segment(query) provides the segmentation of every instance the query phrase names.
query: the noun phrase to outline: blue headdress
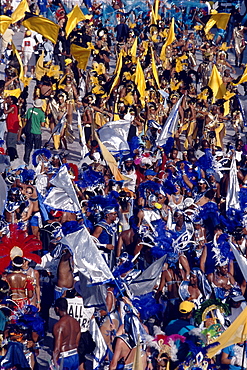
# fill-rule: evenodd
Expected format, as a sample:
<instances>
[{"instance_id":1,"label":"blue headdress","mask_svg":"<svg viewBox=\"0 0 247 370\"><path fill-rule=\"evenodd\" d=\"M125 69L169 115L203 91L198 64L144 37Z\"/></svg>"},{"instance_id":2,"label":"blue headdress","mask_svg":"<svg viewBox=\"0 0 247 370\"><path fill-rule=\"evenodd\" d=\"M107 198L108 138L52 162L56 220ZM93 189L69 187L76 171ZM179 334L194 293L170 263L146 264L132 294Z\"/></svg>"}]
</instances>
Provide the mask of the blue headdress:
<instances>
[{"instance_id":1,"label":"blue headdress","mask_svg":"<svg viewBox=\"0 0 247 370\"><path fill-rule=\"evenodd\" d=\"M218 225L220 220L219 217L219 210L217 204L213 202L209 202L207 203L201 207L201 209L199 213L199 217L203 219L205 221L209 219L210 220L211 220L214 226Z\"/></svg>"},{"instance_id":2,"label":"blue headdress","mask_svg":"<svg viewBox=\"0 0 247 370\"><path fill-rule=\"evenodd\" d=\"M205 152L205 154L200 157L197 161L196 164L200 166L199 167L205 171L209 169L212 169L213 163L213 158L212 153L210 149L206 149Z\"/></svg>"},{"instance_id":3,"label":"blue headdress","mask_svg":"<svg viewBox=\"0 0 247 370\"><path fill-rule=\"evenodd\" d=\"M176 192L177 190L175 186L170 180L166 179L163 183L161 188L162 192L163 192L170 195Z\"/></svg>"},{"instance_id":4,"label":"blue headdress","mask_svg":"<svg viewBox=\"0 0 247 370\"><path fill-rule=\"evenodd\" d=\"M153 242L155 246L151 249L151 253L153 257L157 259L165 255L166 254L168 259L173 259L173 261L175 257L177 263L178 257L177 253L174 253L174 249L172 245L173 243L172 232L168 232L165 228L166 224L163 220L157 220L155 223L155 232L153 236L154 238Z\"/></svg>"},{"instance_id":5,"label":"blue headdress","mask_svg":"<svg viewBox=\"0 0 247 370\"><path fill-rule=\"evenodd\" d=\"M229 208L226 213L226 217L225 217L222 215L220 215L220 219L221 223L225 226L228 232L231 233L238 227L241 227L242 225L243 212L240 210L235 209L233 208Z\"/></svg>"},{"instance_id":6,"label":"blue headdress","mask_svg":"<svg viewBox=\"0 0 247 370\"><path fill-rule=\"evenodd\" d=\"M160 191L160 184L156 183L152 181L148 180L149 181L144 182L139 185L139 189L140 197L146 199L146 193L148 189L152 194L158 194Z\"/></svg>"},{"instance_id":7,"label":"blue headdress","mask_svg":"<svg viewBox=\"0 0 247 370\"><path fill-rule=\"evenodd\" d=\"M21 181L25 183L25 182L32 181L34 178L36 174L34 170L30 169L29 170L23 169L23 170L20 175L21 179Z\"/></svg>"},{"instance_id":8,"label":"blue headdress","mask_svg":"<svg viewBox=\"0 0 247 370\"><path fill-rule=\"evenodd\" d=\"M216 266L223 266L229 263L229 261L234 259L234 256L231 250L231 248L229 242L228 243L229 238L228 234L221 234L216 241L216 237L215 236L214 242L214 246L212 249L212 250L215 254L213 258L215 258L216 262Z\"/></svg>"},{"instance_id":9,"label":"blue headdress","mask_svg":"<svg viewBox=\"0 0 247 370\"><path fill-rule=\"evenodd\" d=\"M139 312L142 320L147 320L151 317L159 317L162 313L162 306L156 302L152 292L143 295L135 297L134 298L132 302L134 306Z\"/></svg>"},{"instance_id":10,"label":"blue headdress","mask_svg":"<svg viewBox=\"0 0 247 370\"><path fill-rule=\"evenodd\" d=\"M32 159L32 163L34 167L37 167L39 162L37 161L39 160L37 160L39 156L43 156L47 158L48 160L50 159L52 155L49 149L45 148L41 148L43 149L38 149L33 152Z\"/></svg>"},{"instance_id":11,"label":"blue headdress","mask_svg":"<svg viewBox=\"0 0 247 370\"><path fill-rule=\"evenodd\" d=\"M243 186L240 190L239 193L239 198L241 210L243 210L244 211L247 207L247 188Z\"/></svg>"},{"instance_id":12,"label":"blue headdress","mask_svg":"<svg viewBox=\"0 0 247 370\"><path fill-rule=\"evenodd\" d=\"M87 188L96 186L100 184L103 184L104 182L103 174L100 172L95 171L90 167L84 171L80 173L79 178L79 180L75 183L82 188Z\"/></svg>"},{"instance_id":13,"label":"blue headdress","mask_svg":"<svg viewBox=\"0 0 247 370\"><path fill-rule=\"evenodd\" d=\"M100 212L104 210L104 209L107 205L107 198L104 197L99 195L92 198L88 201L88 207L90 212L95 212L96 210Z\"/></svg>"}]
</instances>

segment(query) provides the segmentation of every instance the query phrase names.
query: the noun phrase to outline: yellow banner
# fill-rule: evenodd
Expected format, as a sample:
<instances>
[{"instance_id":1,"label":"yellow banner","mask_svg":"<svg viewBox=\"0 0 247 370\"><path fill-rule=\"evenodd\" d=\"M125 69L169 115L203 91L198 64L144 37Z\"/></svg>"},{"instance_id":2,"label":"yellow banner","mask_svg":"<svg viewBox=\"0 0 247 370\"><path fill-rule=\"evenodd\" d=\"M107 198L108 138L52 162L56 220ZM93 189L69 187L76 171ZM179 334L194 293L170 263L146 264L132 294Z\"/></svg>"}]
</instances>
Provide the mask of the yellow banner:
<instances>
[{"instance_id":1,"label":"yellow banner","mask_svg":"<svg viewBox=\"0 0 247 370\"><path fill-rule=\"evenodd\" d=\"M73 9L67 16L67 21L65 29L66 34L67 38L69 35L73 30L79 22L85 20L86 18L82 11L81 10L77 4Z\"/></svg>"},{"instance_id":2,"label":"yellow banner","mask_svg":"<svg viewBox=\"0 0 247 370\"><path fill-rule=\"evenodd\" d=\"M166 58L166 50L167 46L168 46L173 43L176 39L174 28L174 18L172 18L171 24L169 29L167 38L162 48L160 56L160 59L164 61Z\"/></svg>"},{"instance_id":3,"label":"yellow banner","mask_svg":"<svg viewBox=\"0 0 247 370\"><path fill-rule=\"evenodd\" d=\"M243 83L247 81L247 64L246 67L239 81L240 82L234 83L232 82L231 84L234 86L236 86Z\"/></svg>"},{"instance_id":4,"label":"yellow banner","mask_svg":"<svg viewBox=\"0 0 247 370\"><path fill-rule=\"evenodd\" d=\"M11 15L12 23L16 23L17 22L23 18L25 17L25 12L30 12L29 6L27 0L22 0L19 4L15 10Z\"/></svg>"},{"instance_id":5,"label":"yellow banner","mask_svg":"<svg viewBox=\"0 0 247 370\"><path fill-rule=\"evenodd\" d=\"M155 60L153 48L151 48L152 60L152 69L153 75L157 84L158 88L160 88L160 86L158 74Z\"/></svg>"},{"instance_id":6,"label":"yellow banner","mask_svg":"<svg viewBox=\"0 0 247 370\"><path fill-rule=\"evenodd\" d=\"M87 66L91 53L91 49L81 47L77 45L73 44L72 43L70 50L71 53L78 63L78 68L81 69L86 70Z\"/></svg>"},{"instance_id":7,"label":"yellow banner","mask_svg":"<svg viewBox=\"0 0 247 370\"><path fill-rule=\"evenodd\" d=\"M214 98L217 99L222 99L224 96L226 92L226 88L223 82L219 72L216 66L217 65L214 65L212 71L209 81L208 86L212 89Z\"/></svg>"},{"instance_id":8,"label":"yellow banner","mask_svg":"<svg viewBox=\"0 0 247 370\"><path fill-rule=\"evenodd\" d=\"M143 70L141 66L141 64L139 59L139 57L137 61L136 72L135 83L140 94L140 98L142 105L144 105L144 101L146 86L145 78Z\"/></svg>"},{"instance_id":9,"label":"yellow banner","mask_svg":"<svg viewBox=\"0 0 247 370\"><path fill-rule=\"evenodd\" d=\"M59 31L60 27L58 25L46 18L41 16L35 16L27 19L22 22L23 26L29 29L37 32L44 36L45 38L49 39L52 43L56 44Z\"/></svg>"},{"instance_id":10,"label":"yellow banner","mask_svg":"<svg viewBox=\"0 0 247 370\"><path fill-rule=\"evenodd\" d=\"M247 306L230 326L217 338L216 337L215 343L217 342L221 343L219 345L209 349L207 355L210 359L211 358L220 350L234 344L240 343L247 340Z\"/></svg>"},{"instance_id":11,"label":"yellow banner","mask_svg":"<svg viewBox=\"0 0 247 370\"><path fill-rule=\"evenodd\" d=\"M12 19L9 17L4 15L0 15L0 34L2 34L3 35L6 31L12 22Z\"/></svg>"},{"instance_id":12,"label":"yellow banner","mask_svg":"<svg viewBox=\"0 0 247 370\"><path fill-rule=\"evenodd\" d=\"M102 154L104 159L109 167L116 181L126 180L130 180L129 179L122 175L118 168L117 163L114 157L100 140L96 132L95 131L95 135L97 140Z\"/></svg>"},{"instance_id":13,"label":"yellow banner","mask_svg":"<svg viewBox=\"0 0 247 370\"><path fill-rule=\"evenodd\" d=\"M122 65L123 61L122 60L123 54L122 49L119 54L116 67L115 72L116 76L111 87L109 95L110 95L112 91L116 86L118 82L120 74L122 69Z\"/></svg>"}]
</instances>

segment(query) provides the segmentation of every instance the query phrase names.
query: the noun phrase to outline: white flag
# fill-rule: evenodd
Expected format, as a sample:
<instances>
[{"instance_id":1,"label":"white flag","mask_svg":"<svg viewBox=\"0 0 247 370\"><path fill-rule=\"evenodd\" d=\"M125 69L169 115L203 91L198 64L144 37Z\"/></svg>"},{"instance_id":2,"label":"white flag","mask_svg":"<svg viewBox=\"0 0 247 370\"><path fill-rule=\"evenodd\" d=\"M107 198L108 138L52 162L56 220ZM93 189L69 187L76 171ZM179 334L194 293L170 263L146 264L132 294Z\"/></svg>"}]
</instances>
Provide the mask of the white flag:
<instances>
[{"instance_id":1,"label":"white flag","mask_svg":"<svg viewBox=\"0 0 247 370\"><path fill-rule=\"evenodd\" d=\"M72 182L69 176L68 170L66 165L62 165L59 170L57 174L49 181L54 187L48 193L43 203L53 209L75 213L81 210L80 204L77 196Z\"/></svg>"},{"instance_id":2,"label":"white flag","mask_svg":"<svg viewBox=\"0 0 247 370\"><path fill-rule=\"evenodd\" d=\"M130 149L127 140L130 127L130 121L128 120L123 119L121 120L108 122L102 127L98 130L98 134L101 141L106 147L110 152L128 151L128 153Z\"/></svg>"},{"instance_id":3,"label":"white flag","mask_svg":"<svg viewBox=\"0 0 247 370\"><path fill-rule=\"evenodd\" d=\"M240 253L232 242L229 241L230 246L236 260L242 273L245 280L246 282L247 280L247 259L241 254Z\"/></svg>"},{"instance_id":4,"label":"white flag","mask_svg":"<svg viewBox=\"0 0 247 370\"><path fill-rule=\"evenodd\" d=\"M99 250L93 240L87 229L84 226L83 228L73 233L69 234L62 238L60 242L69 246L73 252L73 256L74 264L82 274L86 276L90 283L91 284L102 284L114 280L114 277L111 272L108 266Z\"/></svg>"},{"instance_id":5,"label":"white flag","mask_svg":"<svg viewBox=\"0 0 247 370\"><path fill-rule=\"evenodd\" d=\"M237 172L236 161L235 156L233 156L230 169L229 180L227 192L226 201L226 211L230 208L240 209L240 206L238 196L240 189L238 180L237 176Z\"/></svg>"},{"instance_id":6,"label":"white flag","mask_svg":"<svg viewBox=\"0 0 247 370\"><path fill-rule=\"evenodd\" d=\"M168 138L172 136L175 132L177 128L179 116L179 107L181 104L183 97L183 95L173 107L166 121L158 138L157 139L156 144L157 146L161 146L165 144Z\"/></svg>"},{"instance_id":7,"label":"white flag","mask_svg":"<svg viewBox=\"0 0 247 370\"><path fill-rule=\"evenodd\" d=\"M98 326L96 322L95 318L94 318L90 320L90 326L89 330L92 336L92 338L96 345L96 347L93 353L94 357L93 362L93 370L100 368L99 366L102 362L106 355L107 350L107 346Z\"/></svg>"},{"instance_id":8,"label":"white flag","mask_svg":"<svg viewBox=\"0 0 247 370\"><path fill-rule=\"evenodd\" d=\"M81 154L82 158L84 158L88 152L89 152L86 144L84 128L82 127L81 118L81 114L79 110L77 111L78 117L78 128L80 136L81 143L82 147Z\"/></svg>"},{"instance_id":9,"label":"white flag","mask_svg":"<svg viewBox=\"0 0 247 370\"><path fill-rule=\"evenodd\" d=\"M133 295L137 296L146 294L152 291L156 283L158 278L162 271L163 266L166 259L166 255L165 255L154 262L136 278L129 283L129 288Z\"/></svg>"}]
</instances>

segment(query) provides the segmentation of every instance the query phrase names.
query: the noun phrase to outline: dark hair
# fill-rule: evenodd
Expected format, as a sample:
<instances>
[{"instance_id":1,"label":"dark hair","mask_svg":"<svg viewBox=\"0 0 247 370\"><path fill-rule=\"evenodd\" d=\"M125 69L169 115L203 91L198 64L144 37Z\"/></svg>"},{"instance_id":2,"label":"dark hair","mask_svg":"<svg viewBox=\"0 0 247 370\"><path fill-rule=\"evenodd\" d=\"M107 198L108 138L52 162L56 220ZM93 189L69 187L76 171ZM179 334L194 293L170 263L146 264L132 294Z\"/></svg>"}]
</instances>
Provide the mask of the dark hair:
<instances>
[{"instance_id":1,"label":"dark hair","mask_svg":"<svg viewBox=\"0 0 247 370\"><path fill-rule=\"evenodd\" d=\"M68 308L68 303L66 299L64 298L58 298L55 302L55 307L56 307L61 311L62 311L66 312Z\"/></svg>"},{"instance_id":2,"label":"dark hair","mask_svg":"<svg viewBox=\"0 0 247 370\"><path fill-rule=\"evenodd\" d=\"M22 257L18 256L17 256L13 259L12 266L13 270L20 270L22 267L22 265L24 261ZM17 265L19 266L16 266Z\"/></svg>"},{"instance_id":3,"label":"dark hair","mask_svg":"<svg viewBox=\"0 0 247 370\"><path fill-rule=\"evenodd\" d=\"M32 190L32 194L34 190L33 189L31 186L27 186L26 189L31 189Z\"/></svg>"},{"instance_id":4,"label":"dark hair","mask_svg":"<svg viewBox=\"0 0 247 370\"><path fill-rule=\"evenodd\" d=\"M11 100L12 100L13 104L17 105L18 101L18 99L14 96L10 96Z\"/></svg>"}]
</instances>

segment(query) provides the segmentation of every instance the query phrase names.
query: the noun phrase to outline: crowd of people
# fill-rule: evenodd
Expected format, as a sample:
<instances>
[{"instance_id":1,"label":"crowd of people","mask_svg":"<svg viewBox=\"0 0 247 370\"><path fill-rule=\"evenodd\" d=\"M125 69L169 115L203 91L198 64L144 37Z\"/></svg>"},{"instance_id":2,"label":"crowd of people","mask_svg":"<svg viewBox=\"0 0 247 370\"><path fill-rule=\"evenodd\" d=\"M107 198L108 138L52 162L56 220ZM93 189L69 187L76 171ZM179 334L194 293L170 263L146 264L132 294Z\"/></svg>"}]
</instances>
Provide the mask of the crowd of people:
<instances>
[{"instance_id":1,"label":"crowd of people","mask_svg":"<svg viewBox=\"0 0 247 370\"><path fill-rule=\"evenodd\" d=\"M76 3L71 12L64 3L57 1L21 1L19 5L7 0L1 4L0 29L2 34L1 61L5 76L0 82L0 274L0 369L38 369L45 360L45 368L72 370L121 369L192 369L247 369L246 326L247 236L247 146L245 142L245 111L242 96L246 93L247 72L243 63L246 23L243 5L234 4L227 10L203 0L195 8L195 3L134 2L131 6L120 0L108 4L86 1L82 12ZM81 154L79 162L71 163L71 145L80 147ZM52 331L54 340L52 349L46 346L46 334ZM23 35L20 49L15 46L16 34ZM45 142L42 129L50 130L50 139ZM235 62L233 66L229 56L234 54Z\"/></svg>"}]
</instances>

